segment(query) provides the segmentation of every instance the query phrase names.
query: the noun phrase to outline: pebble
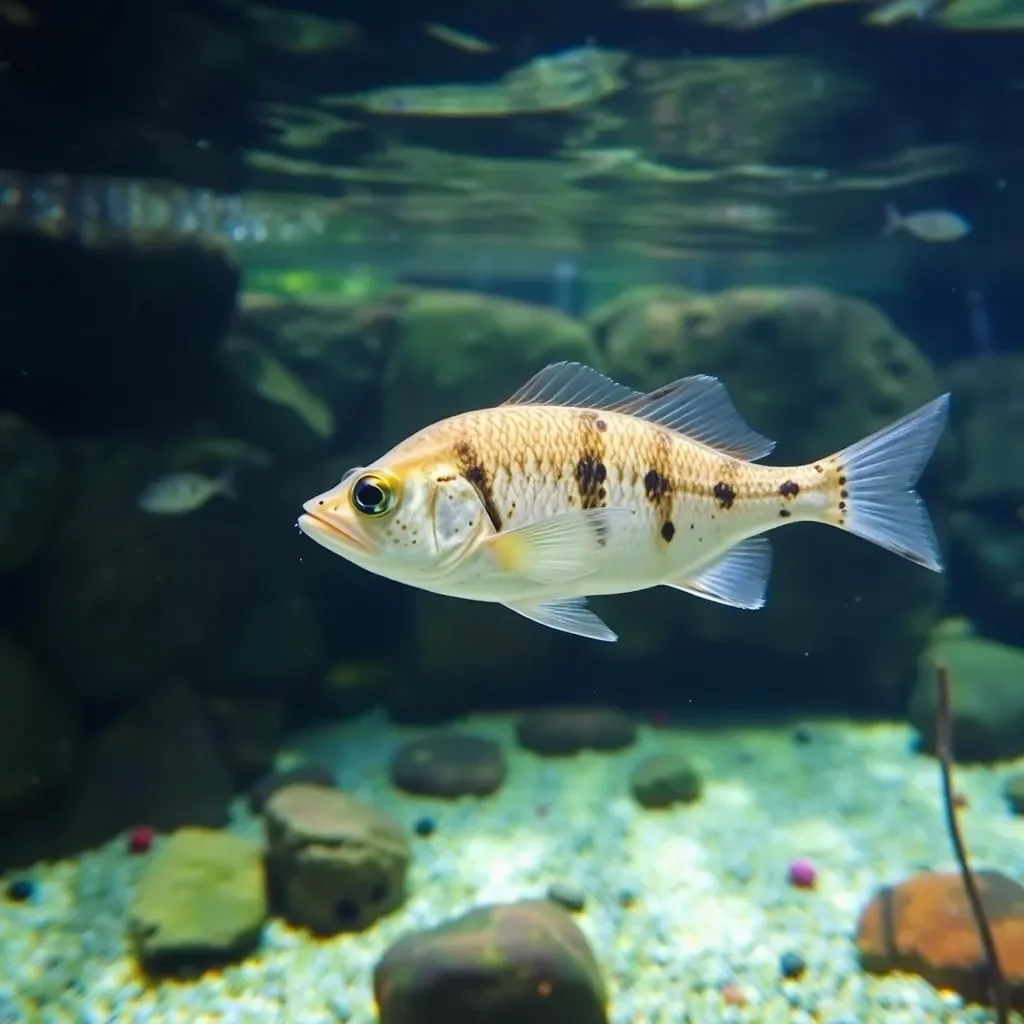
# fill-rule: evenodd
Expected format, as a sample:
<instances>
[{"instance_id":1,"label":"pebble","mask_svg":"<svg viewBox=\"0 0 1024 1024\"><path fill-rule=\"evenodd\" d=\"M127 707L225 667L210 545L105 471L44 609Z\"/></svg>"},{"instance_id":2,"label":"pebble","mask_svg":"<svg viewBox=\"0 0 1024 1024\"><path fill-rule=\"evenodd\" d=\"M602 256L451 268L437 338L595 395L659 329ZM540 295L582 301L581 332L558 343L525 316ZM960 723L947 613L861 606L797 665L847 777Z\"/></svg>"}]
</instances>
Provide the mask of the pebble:
<instances>
[{"instance_id":1,"label":"pebble","mask_svg":"<svg viewBox=\"0 0 1024 1024\"><path fill-rule=\"evenodd\" d=\"M150 825L138 825L131 829L128 836L128 848L130 853L134 855L141 855L149 852L152 847L156 837L156 830Z\"/></svg>"},{"instance_id":2,"label":"pebble","mask_svg":"<svg viewBox=\"0 0 1024 1024\"><path fill-rule=\"evenodd\" d=\"M12 902L16 902L20 903L29 901L33 898L36 892L36 888L35 884L31 879L23 877L17 877L8 882L6 888L6 897Z\"/></svg>"},{"instance_id":3,"label":"pebble","mask_svg":"<svg viewBox=\"0 0 1024 1024\"><path fill-rule=\"evenodd\" d=\"M425 816L416 820L413 827L414 833L419 837L424 838L428 838L434 834L436 830L436 823L432 817Z\"/></svg>"},{"instance_id":4,"label":"pebble","mask_svg":"<svg viewBox=\"0 0 1024 1024\"><path fill-rule=\"evenodd\" d=\"M585 906L586 898L583 892L571 885L560 883L554 883L547 889L547 899L572 912L581 912Z\"/></svg>"},{"instance_id":5,"label":"pebble","mask_svg":"<svg viewBox=\"0 0 1024 1024\"><path fill-rule=\"evenodd\" d=\"M817 879L817 873L813 864L807 859L799 858L790 862L787 873L790 884L797 888L813 888Z\"/></svg>"},{"instance_id":6,"label":"pebble","mask_svg":"<svg viewBox=\"0 0 1024 1024\"><path fill-rule=\"evenodd\" d=\"M806 970L806 962L800 954L794 951L786 951L781 954L779 961L779 969L783 977L793 979L798 978L803 975Z\"/></svg>"}]
</instances>

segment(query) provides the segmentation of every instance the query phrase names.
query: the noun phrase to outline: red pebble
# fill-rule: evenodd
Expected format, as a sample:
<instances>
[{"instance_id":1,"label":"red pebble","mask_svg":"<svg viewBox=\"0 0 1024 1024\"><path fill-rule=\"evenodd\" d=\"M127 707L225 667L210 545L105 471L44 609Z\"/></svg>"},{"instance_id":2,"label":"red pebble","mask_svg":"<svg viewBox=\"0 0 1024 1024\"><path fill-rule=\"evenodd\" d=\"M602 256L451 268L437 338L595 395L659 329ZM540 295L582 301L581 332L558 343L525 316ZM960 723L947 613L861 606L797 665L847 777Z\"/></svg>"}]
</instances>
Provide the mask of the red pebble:
<instances>
[{"instance_id":1,"label":"red pebble","mask_svg":"<svg viewBox=\"0 0 1024 1024\"><path fill-rule=\"evenodd\" d=\"M132 828L129 833L128 840L128 846L129 852L135 855L146 854L151 848L156 836L156 831L152 826L140 825Z\"/></svg>"}]
</instances>

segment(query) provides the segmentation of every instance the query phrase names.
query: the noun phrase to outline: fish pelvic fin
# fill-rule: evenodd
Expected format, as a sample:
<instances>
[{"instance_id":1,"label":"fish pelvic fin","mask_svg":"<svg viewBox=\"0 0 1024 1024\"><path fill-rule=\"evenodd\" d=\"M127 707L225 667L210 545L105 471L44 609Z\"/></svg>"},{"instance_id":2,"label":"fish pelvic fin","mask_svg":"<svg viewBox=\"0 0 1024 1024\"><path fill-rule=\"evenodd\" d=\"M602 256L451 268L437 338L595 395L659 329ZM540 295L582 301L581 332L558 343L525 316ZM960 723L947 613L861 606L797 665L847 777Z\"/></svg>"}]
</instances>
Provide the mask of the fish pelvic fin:
<instances>
[{"instance_id":1,"label":"fish pelvic fin","mask_svg":"<svg viewBox=\"0 0 1024 1024\"><path fill-rule=\"evenodd\" d=\"M619 638L595 613L588 608L585 598L578 597L552 600L536 603L508 603L504 606L533 621L559 631L591 639L608 642L615 642Z\"/></svg>"},{"instance_id":2,"label":"fish pelvic fin","mask_svg":"<svg viewBox=\"0 0 1024 1024\"><path fill-rule=\"evenodd\" d=\"M825 476L820 493L828 494L828 500L817 519L843 529L935 572L943 572L937 539L927 510L915 487L939 440L947 419L950 396L946 393L891 424L809 468Z\"/></svg>"}]
</instances>

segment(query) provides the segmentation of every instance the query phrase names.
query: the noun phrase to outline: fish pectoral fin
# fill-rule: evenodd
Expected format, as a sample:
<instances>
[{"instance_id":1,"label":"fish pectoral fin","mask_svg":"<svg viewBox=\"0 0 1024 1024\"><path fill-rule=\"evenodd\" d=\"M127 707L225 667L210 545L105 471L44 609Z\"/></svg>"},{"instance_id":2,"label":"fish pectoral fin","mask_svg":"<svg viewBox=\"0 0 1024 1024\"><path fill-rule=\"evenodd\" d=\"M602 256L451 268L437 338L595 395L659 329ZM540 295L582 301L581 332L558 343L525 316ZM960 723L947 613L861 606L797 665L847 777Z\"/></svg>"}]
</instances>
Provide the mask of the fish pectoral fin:
<instances>
[{"instance_id":1,"label":"fish pectoral fin","mask_svg":"<svg viewBox=\"0 0 1024 1024\"><path fill-rule=\"evenodd\" d=\"M595 571L610 528L615 521L624 521L635 513L628 509L599 508L574 510L556 515L544 520L494 534L484 540L482 546L496 570L521 577L540 584L558 584L581 578Z\"/></svg>"},{"instance_id":2,"label":"fish pectoral fin","mask_svg":"<svg viewBox=\"0 0 1024 1024\"><path fill-rule=\"evenodd\" d=\"M560 631L592 639L609 642L616 642L618 637L598 616L587 607L586 598L575 598L559 599L531 604L520 603L516 604L508 603L505 607L535 622Z\"/></svg>"},{"instance_id":3,"label":"fish pectoral fin","mask_svg":"<svg viewBox=\"0 0 1024 1024\"><path fill-rule=\"evenodd\" d=\"M670 582L665 585L717 603L748 610L756 610L764 607L771 570L772 558L771 544L766 537L753 537L739 543L727 551L717 560L697 574L682 581Z\"/></svg>"},{"instance_id":4,"label":"fish pectoral fin","mask_svg":"<svg viewBox=\"0 0 1024 1024\"><path fill-rule=\"evenodd\" d=\"M701 374L681 378L651 392L628 400L615 407L616 412L634 416L670 429L715 450L739 459L754 461L764 457L773 450L776 443L753 430L745 421L735 407L724 384L716 377Z\"/></svg>"}]
</instances>

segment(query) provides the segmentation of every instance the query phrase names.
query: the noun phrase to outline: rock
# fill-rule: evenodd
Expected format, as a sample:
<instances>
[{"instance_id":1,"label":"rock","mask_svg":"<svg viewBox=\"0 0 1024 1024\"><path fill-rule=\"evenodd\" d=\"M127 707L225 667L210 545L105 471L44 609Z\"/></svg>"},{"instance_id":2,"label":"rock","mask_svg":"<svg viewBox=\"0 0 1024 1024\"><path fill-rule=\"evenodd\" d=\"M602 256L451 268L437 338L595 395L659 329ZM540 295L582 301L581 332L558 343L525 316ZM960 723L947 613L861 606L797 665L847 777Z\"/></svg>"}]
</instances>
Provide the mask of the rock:
<instances>
[{"instance_id":1,"label":"rock","mask_svg":"<svg viewBox=\"0 0 1024 1024\"><path fill-rule=\"evenodd\" d=\"M0 263L6 271L0 279L0 306L4 311L3 344L0 348L0 409L23 415L43 429L75 434L128 431L137 434L147 426L164 426L195 415L202 390L218 379L217 350L233 316L239 273L227 249L192 239L175 241L163 238L148 242L126 239L112 245L82 245L77 239L52 237L39 232L4 229L0 234ZM45 299L41 298L40 283L46 282Z\"/></svg>"},{"instance_id":2,"label":"rock","mask_svg":"<svg viewBox=\"0 0 1024 1024\"><path fill-rule=\"evenodd\" d=\"M18 416L0 413L0 574L21 568L31 562L50 535L59 509L58 503L63 493L63 462L55 445Z\"/></svg>"},{"instance_id":3,"label":"rock","mask_svg":"<svg viewBox=\"0 0 1024 1024\"><path fill-rule=\"evenodd\" d=\"M389 445L435 421L455 413L501 402L544 365L561 360L575 360L594 365L600 361L586 325L552 310L472 293L423 291L406 303L394 349L386 368L384 382L384 444Z\"/></svg>"},{"instance_id":4,"label":"rock","mask_svg":"<svg viewBox=\"0 0 1024 1024\"><path fill-rule=\"evenodd\" d=\"M332 789L336 788L333 775L328 769L316 764L301 764L270 772L253 785L249 792L249 808L255 814L262 813L268 801L278 792L292 785L301 784L327 787Z\"/></svg>"},{"instance_id":5,"label":"rock","mask_svg":"<svg viewBox=\"0 0 1024 1024\"><path fill-rule=\"evenodd\" d=\"M615 709L602 707L565 707L544 709L525 713L517 723L517 738L520 746L535 753L548 756L573 755L585 750L616 751L631 746L636 740L636 725L627 715Z\"/></svg>"},{"instance_id":6,"label":"rock","mask_svg":"<svg viewBox=\"0 0 1024 1024\"><path fill-rule=\"evenodd\" d=\"M35 577L29 615L36 648L45 654L51 677L78 697L97 702L112 702L132 697L178 672L189 673L205 663L247 599L246 581L253 562L253 550L240 526L238 507L222 501L189 516L150 516L135 507L142 487L163 471L151 451L129 440L91 440L74 446L71 480L51 546Z\"/></svg>"},{"instance_id":7,"label":"rock","mask_svg":"<svg viewBox=\"0 0 1024 1024\"><path fill-rule=\"evenodd\" d=\"M305 296L298 300L253 293L244 294L231 332L233 349L251 353L254 346L274 359L282 369L330 411L332 428L350 444L378 441L381 385L385 364L396 344L400 321L409 293L399 288L364 302ZM285 413L280 407L261 412L254 426L277 450L289 450L288 431L272 421ZM304 429L310 436L311 447L318 447L321 431L301 413L301 402L293 429Z\"/></svg>"},{"instance_id":8,"label":"rock","mask_svg":"<svg viewBox=\"0 0 1024 1024\"><path fill-rule=\"evenodd\" d=\"M390 778L396 788L415 795L454 798L465 796L487 796L497 791L504 782L507 774L506 758L499 744L489 739L452 733L440 733L407 743L396 752L391 761Z\"/></svg>"},{"instance_id":9,"label":"rock","mask_svg":"<svg viewBox=\"0 0 1024 1024\"><path fill-rule=\"evenodd\" d=\"M547 900L479 907L432 930L408 934L388 949L375 968L373 984L381 1024L523 1024L607 1024L606 995L598 965L584 936L566 911Z\"/></svg>"},{"instance_id":10,"label":"rock","mask_svg":"<svg viewBox=\"0 0 1024 1024\"><path fill-rule=\"evenodd\" d=\"M579 913L585 908L586 900L585 893L576 887L565 883L552 883L547 890L546 898L570 912Z\"/></svg>"},{"instance_id":11,"label":"rock","mask_svg":"<svg viewBox=\"0 0 1024 1024\"><path fill-rule=\"evenodd\" d=\"M230 636L225 638L223 653L203 675L203 690L216 694L292 696L297 692L311 686L322 676L327 664L326 645L318 609L306 595L298 590L287 589L272 593L251 602Z\"/></svg>"},{"instance_id":12,"label":"rock","mask_svg":"<svg viewBox=\"0 0 1024 1024\"><path fill-rule=\"evenodd\" d=\"M677 803L690 803L699 799L702 792L702 780L694 766L683 756L671 752L648 757L637 763L631 774L630 783L633 796L640 805L646 808L665 808Z\"/></svg>"},{"instance_id":13,"label":"rock","mask_svg":"<svg viewBox=\"0 0 1024 1024\"><path fill-rule=\"evenodd\" d=\"M402 904L405 898L406 875L411 855L408 842L399 824L391 817L344 793L318 785L294 784L273 794L264 810L268 847L268 861L275 900L286 918L319 934L360 931Z\"/></svg>"},{"instance_id":14,"label":"rock","mask_svg":"<svg viewBox=\"0 0 1024 1024\"><path fill-rule=\"evenodd\" d=\"M950 670L952 707L954 711L953 744L957 760L964 762L990 762L1018 757L1024 754L1024 651L979 636L938 636L929 644L920 659L918 679L910 700L909 719L920 735L922 748L933 754L935 750L937 699L935 665L942 663Z\"/></svg>"},{"instance_id":15,"label":"rock","mask_svg":"<svg viewBox=\"0 0 1024 1024\"><path fill-rule=\"evenodd\" d=\"M1024 538L1019 513L1024 501L1024 355L1006 354L982 360L972 359L952 366L947 379L955 396L950 415L950 433L955 443L957 474L953 487L956 508L951 520L951 554L966 591L971 591L971 612L1012 638L1024 611Z\"/></svg>"},{"instance_id":16,"label":"rock","mask_svg":"<svg viewBox=\"0 0 1024 1024\"><path fill-rule=\"evenodd\" d=\"M233 780L211 722L200 699L183 682L171 682L158 687L125 710L91 740L86 750L80 776L61 829L73 843L82 846L98 845L136 824L145 823L165 832L190 825L220 828L228 822L228 806L233 795Z\"/></svg>"},{"instance_id":17,"label":"rock","mask_svg":"<svg viewBox=\"0 0 1024 1024\"><path fill-rule=\"evenodd\" d=\"M863 968L878 973L899 971L917 974L937 988L953 989L969 1001L988 1004L990 998L984 980L986 962L959 872L916 874L894 886L881 889L863 909L857 927L856 944ZM1017 1007L1024 1006L1024 886L997 871L976 869L975 875L1003 970Z\"/></svg>"},{"instance_id":18,"label":"rock","mask_svg":"<svg viewBox=\"0 0 1024 1024\"><path fill-rule=\"evenodd\" d=\"M936 372L923 353L878 310L864 302L814 288L734 289L711 295L661 289L630 290L589 317L608 373L643 390L695 372L720 376L741 416L754 428L779 443L770 460L776 464L798 464L818 459L884 426L944 390ZM775 556L767 607L739 627L733 611L685 596L670 607L663 589L616 599L614 625L621 639L613 656L643 650L654 664L684 657L692 676L711 678L721 707L748 696L751 678L767 673L783 678L791 699L840 707L898 709L912 682L915 660L943 604L945 577L925 572L860 539L799 525L772 533ZM952 472L953 444L947 439L930 462L923 488L944 548L947 522L945 482ZM714 673L724 659L735 689ZM871 637L872 642L850 645L850 636Z\"/></svg>"},{"instance_id":19,"label":"rock","mask_svg":"<svg viewBox=\"0 0 1024 1024\"><path fill-rule=\"evenodd\" d=\"M230 833L190 827L174 833L154 855L140 881L129 908L128 929L138 957L147 970L158 973L198 968L243 957L257 946L267 913L266 887L260 846Z\"/></svg>"},{"instance_id":20,"label":"rock","mask_svg":"<svg viewBox=\"0 0 1024 1024\"><path fill-rule=\"evenodd\" d=\"M207 709L217 735L219 743L236 784L243 789L270 770L284 737L286 714L285 701L283 697L238 695L234 696L215 696L207 699Z\"/></svg>"},{"instance_id":21,"label":"rock","mask_svg":"<svg viewBox=\"0 0 1024 1024\"><path fill-rule=\"evenodd\" d=\"M47 797L67 782L75 765L79 749L78 729L62 699L37 672L27 655L13 639L0 634L0 832L4 831L10 815Z\"/></svg>"},{"instance_id":22,"label":"rock","mask_svg":"<svg viewBox=\"0 0 1024 1024\"><path fill-rule=\"evenodd\" d=\"M1024 814L1024 772L1016 771L1007 777L1004 782L1004 796L1013 813L1019 816Z\"/></svg>"}]
</instances>

